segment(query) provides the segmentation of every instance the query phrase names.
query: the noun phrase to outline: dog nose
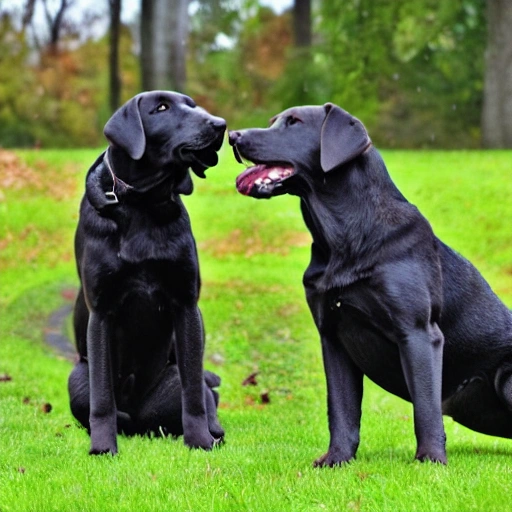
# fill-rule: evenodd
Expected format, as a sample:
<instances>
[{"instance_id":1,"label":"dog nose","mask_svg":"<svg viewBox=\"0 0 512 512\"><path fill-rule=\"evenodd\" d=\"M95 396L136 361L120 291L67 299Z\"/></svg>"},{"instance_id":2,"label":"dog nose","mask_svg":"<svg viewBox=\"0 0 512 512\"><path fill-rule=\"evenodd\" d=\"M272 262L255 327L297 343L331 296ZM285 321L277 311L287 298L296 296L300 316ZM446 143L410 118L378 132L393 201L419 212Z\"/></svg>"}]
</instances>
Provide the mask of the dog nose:
<instances>
[{"instance_id":1,"label":"dog nose","mask_svg":"<svg viewBox=\"0 0 512 512\"><path fill-rule=\"evenodd\" d=\"M225 131L227 126L226 121L222 118L214 116L210 116L212 117L208 120L208 122L214 129L218 131L223 132Z\"/></svg>"},{"instance_id":2,"label":"dog nose","mask_svg":"<svg viewBox=\"0 0 512 512\"><path fill-rule=\"evenodd\" d=\"M237 131L230 131L229 134L229 144L233 146L237 143L238 139L241 137L241 133Z\"/></svg>"}]
</instances>

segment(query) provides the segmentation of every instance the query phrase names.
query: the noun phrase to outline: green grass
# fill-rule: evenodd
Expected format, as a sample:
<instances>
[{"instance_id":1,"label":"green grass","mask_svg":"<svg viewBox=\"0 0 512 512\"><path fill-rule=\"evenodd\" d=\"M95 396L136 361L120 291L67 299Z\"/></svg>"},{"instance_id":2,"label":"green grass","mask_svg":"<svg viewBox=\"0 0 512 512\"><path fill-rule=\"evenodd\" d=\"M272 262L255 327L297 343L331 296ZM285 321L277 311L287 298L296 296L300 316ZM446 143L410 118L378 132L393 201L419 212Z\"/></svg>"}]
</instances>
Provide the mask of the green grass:
<instances>
[{"instance_id":1,"label":"green grass","mask_svg":"<svg viewBox=\"0 0 512 512\"><path fill-rule=\"evenodd\" d=\"M88 457L89 439L75 424L68 409L66 382L72 365L43 344L43 332L49 314L66 302L66 291L77 286L72 247L73 234L85 173L98 151L28 151L18 154L34 173L25 188L3 189L0 194L0 375L8 374L13 380L0 383L0 512L96 511L322 511L509 511L512 486L512 442L477 434L445 418L449 466L413 462L415 446L411 405L366 382L361 437L357 461L338 469L312 469L311 462L326 450L328 442L324 381L318 337L305 303L301 280L309 255L308 240L295 197L257 201L237 195L233 181L240 168L226 149L219 166L209 171L207 181L196 180L196 194L186 199L199 248L203 283L201 302L207 333L206 367L222 375L220 418L226 432L226 444L211 452L189 451L180 439L119 438L119 456ZM508 305L512 306L512 152L383 152L390 172L405 195L423 211L440 237L473 261ZM258 370L258 386L241 386L243 379ZM261 394L268 393L270 404L262 404Z\"/></svg>"}]
</instances>

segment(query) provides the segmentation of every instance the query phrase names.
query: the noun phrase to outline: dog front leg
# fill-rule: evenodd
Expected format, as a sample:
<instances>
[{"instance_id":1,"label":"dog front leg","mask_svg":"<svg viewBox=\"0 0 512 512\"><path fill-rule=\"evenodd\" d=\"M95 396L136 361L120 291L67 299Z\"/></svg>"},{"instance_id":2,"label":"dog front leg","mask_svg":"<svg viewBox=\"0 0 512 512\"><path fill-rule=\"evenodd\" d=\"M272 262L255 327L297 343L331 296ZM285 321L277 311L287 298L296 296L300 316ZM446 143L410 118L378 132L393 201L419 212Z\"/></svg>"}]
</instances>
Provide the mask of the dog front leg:
<instances>
[{"instance_id":1,"label":"dog front leg","mask_svg":"<svg viewBox=\"0 0 512 512\"><path fill-rule=\"evenodd\" d=\"M442 416L442 363L444 338L438 326L434 324L426 329L417 329L410 333L407 337L399 346L400 355L402 368L414 409L414 422L417 447L415 458L422 461L427 460L444 464L447 462L445 445L446 441Z\"/></svg>"},{"instance_id":2,"label":"dog front leg","mask_svg":"<svg viewBox=\"0 0 512 512\"><path fill-rule=\"evenodd\" d=\"M89 317L87 332L87 347L89 366L90 396L90 427L91 445L90 454L117 453L117 443L116 406L113 385L110 351L108 319L100 317L97 313L92 312Z\"/></svg>"},{"instance_id":3,"label":"dog front leg","mask_svg":"<svg viewBox=\"0 0 512 512\"><path fill-rule=\"evenodd\" d=\"M330 441L328 452L314 462L314 467L333 466L347 462L354 458L359 445L359 437L361 413L361 406L363 391L363 374L352 361L340 341L322 337L322 346L323 360L327 383L327 401Z\"/></svg>"},{"instance_id":4,"label":"dog front leg","mask_svg":"<svg viewBox=\"0 0 512 512\"><path fill-rule=\"evenodd\" d=\"M185 444L192 448L201 448L207 450L211 449L215 441L209 430L204 391L203 362L204 336L201 315L196 304L188 306L181 306L176 312L175 322L176 330L176 352L178 368L182 387L182 419Z\"/></svg>"}]
</instances>

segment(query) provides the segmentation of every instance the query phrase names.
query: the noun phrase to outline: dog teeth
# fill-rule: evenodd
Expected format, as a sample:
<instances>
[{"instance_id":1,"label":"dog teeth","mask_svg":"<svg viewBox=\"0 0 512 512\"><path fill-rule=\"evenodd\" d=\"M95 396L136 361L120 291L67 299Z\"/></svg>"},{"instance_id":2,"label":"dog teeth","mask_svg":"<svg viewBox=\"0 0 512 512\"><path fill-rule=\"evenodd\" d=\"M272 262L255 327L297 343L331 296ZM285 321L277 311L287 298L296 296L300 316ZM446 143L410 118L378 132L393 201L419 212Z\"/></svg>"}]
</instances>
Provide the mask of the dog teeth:
<instances>
[{"instance_id":1,"label":"dog teeth","mask_svg":"<svg viewBox=\"0 0 512 512\"><path fill-rule=\"evenodd\" d=\"M263 185L267 185L273 182L272 181L272 180L266 177L267 178L258 178L254 183L259 186Z\"/></svg>"},{"instance_id":2,"label":"dog teeth","mask_svg":"<svg viewBox=\"0 0 512 512\"><path fill-rule=\"evenodd\" d=\"M259 177L254 181L254 185L262 187L265 187L280 181L285 178L293 174L293 170L289 168L275 167L268 169L267 167L266 172L263 176Z\"/></svg>"},{"instance_id":3,"label":"dog teeth","mask_svg":"<svg viewBox=\"0 0 512 512\"><path fill-rule=\"evenodd\" d=\"M285 178L291 175L293 172L290 168L286 168L276 167L270 171L268 175L271 179L276 180Z\"/></svg>"}]
</instances>

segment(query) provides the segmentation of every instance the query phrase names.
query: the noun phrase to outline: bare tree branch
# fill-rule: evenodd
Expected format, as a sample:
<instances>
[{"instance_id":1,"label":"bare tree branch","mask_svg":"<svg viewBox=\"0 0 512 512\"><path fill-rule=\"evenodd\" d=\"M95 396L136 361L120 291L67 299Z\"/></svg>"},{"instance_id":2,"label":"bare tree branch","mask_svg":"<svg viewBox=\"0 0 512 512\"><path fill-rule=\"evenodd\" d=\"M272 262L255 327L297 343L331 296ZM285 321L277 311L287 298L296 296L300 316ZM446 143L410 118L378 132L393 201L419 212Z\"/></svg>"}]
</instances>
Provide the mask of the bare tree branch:
<instances>
[{"instance_id":1,"label":"bare tree branch","mask_svg":"<svg viewBox=\"0 0 512 512\"><path fill-rule=\"evenodd\" d=\"M22 25L24 30L27 26L30 26L32 22L34 13L36 0L27 0L26 3L23 8Z\"/></svg>"},{"instance_id":2,"label":"bare tree branch","mask_svg":"<svg viewBox=\"0 0 512 512\"><path fill-rule=\"evenodd\" d=\"M73 5L73 0L61 0L60 5L55 15L52 15L48 6L47 0L42 0L46 19L50 33L49 47L51 52L56 52L58 48L58 44L60 40L63 24L64 16L67 9Z\"/></svg>"}]
</instances>

